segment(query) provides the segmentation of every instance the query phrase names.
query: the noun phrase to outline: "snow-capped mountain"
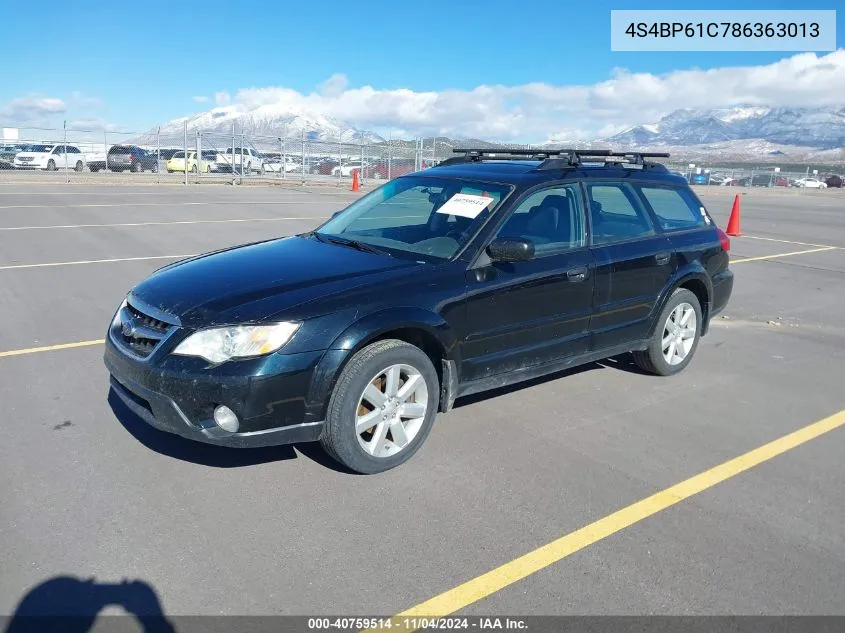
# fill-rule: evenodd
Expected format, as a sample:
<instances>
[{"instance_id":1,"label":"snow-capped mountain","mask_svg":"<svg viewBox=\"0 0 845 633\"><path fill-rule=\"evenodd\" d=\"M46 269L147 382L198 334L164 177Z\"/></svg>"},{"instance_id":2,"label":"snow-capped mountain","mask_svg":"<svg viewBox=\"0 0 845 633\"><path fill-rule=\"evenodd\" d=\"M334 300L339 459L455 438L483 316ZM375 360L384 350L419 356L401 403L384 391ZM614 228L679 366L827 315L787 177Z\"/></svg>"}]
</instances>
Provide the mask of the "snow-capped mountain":
<instances>
[{"instance_id":1,"label":"snow-capped mountain","mask_svg":"<svg viewBox=\"0 0 845 633\"><path fill-rule=\"evenodd\" d=\"M231 135L234 123L238 135L243 134L253 137L276 137L299 138L303 136L310 140L356 142L375 143L385 141L381 136L371 131L361 130L350 124L318 113L283 109L274 104L266 104L253 109L248 109L239 104L218 107L192 116L175 119L161 126L161 135L178 135L184 133L184 125L187 120L189 133L200 130L204 133L218 133L222 135Z\"/></svg>"},{"instance_id":2,"label":"snow-capped mountain","mask_svg":"<svg viewBox=\"0 0 845 633\"><path fill-rule=\"evenodd\" d=\"M677 157L705 156L736 160L754 159L773 160L837 159L845 145L845 106L822 108L774 108L744 105L735 107L705 110L683 109L672 112L655 123L637 125L611 137L588 140L552 139L535 147L555 147L629 149L665 151ZM231 104L170 121L161 127L161 136L179 144L187 121L189 133L201 130L205 134L220 134L221 138L231 138L233 123L238 135L245 134L256 147L271 146L280 135L290 139L305 138L309 140L378 143L386 141L379 133L361 129L350 123L312 111L298 110L279 104L266 104L250 108L241 104ZM496 143L475 139L471 141L427 137L422 141L425 148L435 145L449 156L452 146L494 147ZM415 140L407 140L408 147L416 146Z\"/></svg>"},{"instance_id":3,"label":"snow-capped mountain","mask_svg":"<svg viewBox=\"0 0 845 633\"><path fill-rule=\"evenodd\" d=\"M720 143L741 140L750 140L820 149L828 149L845 146L845 107L821 108L770 108L750 106L705 110L677 110L667 115L655 124L635 126L605 140L610 143L638 147L681 146Z\"/></svg>"}]
</instances>

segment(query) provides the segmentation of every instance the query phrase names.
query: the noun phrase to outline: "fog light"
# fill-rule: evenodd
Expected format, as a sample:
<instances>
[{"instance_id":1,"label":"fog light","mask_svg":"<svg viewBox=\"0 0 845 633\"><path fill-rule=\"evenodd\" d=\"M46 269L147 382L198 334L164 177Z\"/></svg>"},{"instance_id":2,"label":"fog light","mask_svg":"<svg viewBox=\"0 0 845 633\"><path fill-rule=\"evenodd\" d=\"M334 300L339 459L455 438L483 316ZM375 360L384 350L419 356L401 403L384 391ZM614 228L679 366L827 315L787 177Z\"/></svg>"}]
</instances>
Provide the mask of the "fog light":
<instances>
[{"instance_id":1,"label":"fog light","mask_svg":"<svg viewBox=\"0 0 845 633\"><path fill-rule=\"evenodd\" d=\"M213 418L215 423L221 428L232 433L237 432L239 425L239 421L237 415L229 408L223 405L219 405L214 409Z\"/></svg>"}]
</instances>

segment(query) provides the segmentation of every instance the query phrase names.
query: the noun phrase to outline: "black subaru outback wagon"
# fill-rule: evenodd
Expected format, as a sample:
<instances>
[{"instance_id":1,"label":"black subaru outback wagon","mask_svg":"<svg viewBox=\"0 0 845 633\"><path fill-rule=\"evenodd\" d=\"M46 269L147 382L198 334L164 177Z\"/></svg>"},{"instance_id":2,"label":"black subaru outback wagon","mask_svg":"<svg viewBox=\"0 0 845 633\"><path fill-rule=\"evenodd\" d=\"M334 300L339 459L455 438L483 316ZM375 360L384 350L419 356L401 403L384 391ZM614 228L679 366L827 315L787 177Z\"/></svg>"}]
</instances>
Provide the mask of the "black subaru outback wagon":
<instances>
[{"instance_id":1,"label":"black subaru outback wagon","mask_svg":"<svg viewBox=\"0 0 845 633\"><path fill-rule=\"evenodd\" d=\"M640 368L659 375L671 375L687 367L713 316L726 306L733 286L728 240L685 181L646 155L601 151L509 152L492 157L479 150L464 150L439 166L395 179L350 205L313 231L225 249L176 262L159 270L131 290L115 314L108 331L105 358L113 390L130 409L154 427L199 441L238 448L318 440L333 457L352 470L370 474L392 468L410 458L428 437L437 412L448 412L457 398L629 351Z\"/></svg>"}]
</instances>

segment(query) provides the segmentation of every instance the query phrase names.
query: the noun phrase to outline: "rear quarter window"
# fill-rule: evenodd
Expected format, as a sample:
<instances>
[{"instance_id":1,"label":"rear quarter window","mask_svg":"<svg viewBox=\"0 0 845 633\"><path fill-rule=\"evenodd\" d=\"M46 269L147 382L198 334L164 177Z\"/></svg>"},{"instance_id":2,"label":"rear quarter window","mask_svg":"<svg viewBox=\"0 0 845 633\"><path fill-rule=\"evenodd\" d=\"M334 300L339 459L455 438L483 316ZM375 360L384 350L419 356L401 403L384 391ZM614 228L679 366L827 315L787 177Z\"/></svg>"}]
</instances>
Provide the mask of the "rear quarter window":
<instances>
[{"instance_id":1,"label":"rear quarter window","mask_svg":"<svg viewBox=\"0 0 845 633\"><path fill-rule=\"evenodd\" d=\"M709 224L709 220L703 207L688 189L644 185L637 188L656 218L661 229L665 231L682 230L690 229Z\"/></svg>"}]
</instances>

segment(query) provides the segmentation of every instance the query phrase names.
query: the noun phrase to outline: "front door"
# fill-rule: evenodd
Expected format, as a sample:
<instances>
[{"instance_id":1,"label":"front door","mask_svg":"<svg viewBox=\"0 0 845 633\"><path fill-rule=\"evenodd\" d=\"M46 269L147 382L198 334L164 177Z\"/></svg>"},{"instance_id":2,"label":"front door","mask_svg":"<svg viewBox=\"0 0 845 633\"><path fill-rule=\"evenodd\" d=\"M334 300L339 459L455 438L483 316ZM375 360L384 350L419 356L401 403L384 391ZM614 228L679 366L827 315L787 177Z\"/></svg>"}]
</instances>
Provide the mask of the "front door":
<instances>
[{"instance_id":1,"label":"front door","mask_svg":"<svg viewBox=\"0 0 845 633\"><path fill-rule=\"evenodd\" d=\"M594 271L593 255L586 244L585 216L578 184L558 184L535 192L518 203L497 233L497 237L518 237L533 241L536 255L526 262L493 262L467 271L467 294L466 331L461 350L461 381L465 382L520 370L584 352L588 349L590 316L593 297Z\"/></svg>"}]
</instances>

